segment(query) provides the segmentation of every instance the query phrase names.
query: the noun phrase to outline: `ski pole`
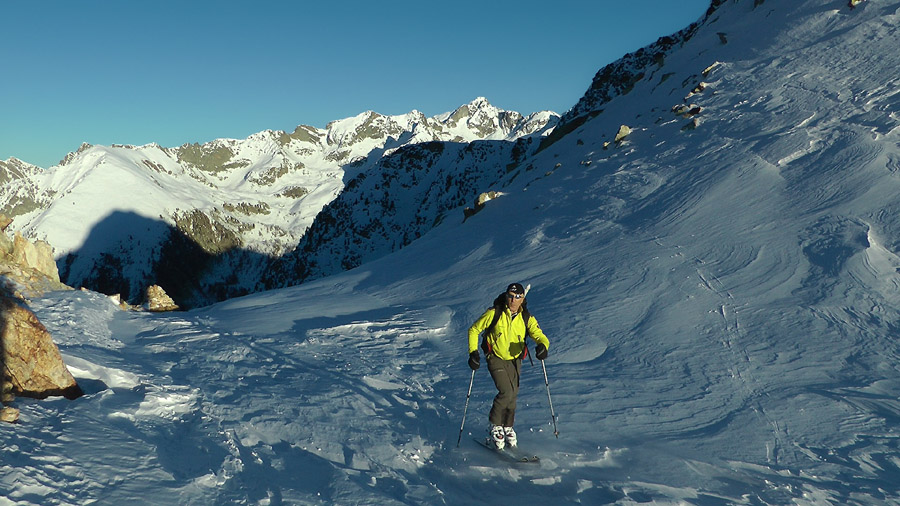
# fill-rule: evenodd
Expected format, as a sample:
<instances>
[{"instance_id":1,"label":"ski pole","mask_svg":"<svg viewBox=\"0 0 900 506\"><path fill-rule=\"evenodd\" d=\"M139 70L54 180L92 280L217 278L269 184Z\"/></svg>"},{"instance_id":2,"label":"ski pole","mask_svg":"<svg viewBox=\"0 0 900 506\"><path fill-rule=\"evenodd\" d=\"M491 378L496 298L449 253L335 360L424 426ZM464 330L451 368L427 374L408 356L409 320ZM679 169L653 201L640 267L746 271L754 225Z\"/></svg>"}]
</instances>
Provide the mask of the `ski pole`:
<instances>
[{"instance_id":1,"label":"ski pole","mask_svg":"<svg viewBox=\"0 0 900 506\"><path fill-rule=\"evenodd\" d=\"M545 380L545 384L547 389L548 399L551 413L551 417L554 427L554 433L557 439L559 435L557 427L556 416L553 409L552 400L550 393L549 383L546 370L546 367L543 360L541 360L542 367Z\"/></svg>"},{"instance_id":2,"label":"ski pole","mask_svg":"<svg viewBox=\"0 0 900 506\"><path fill-rule=\"evenodd\" d=\"M463 416L459 436L457 446L458 447L460 446L461 438L463 433L466 416L468 406L474 380L475 374L475 370L473 369L468 389Z\"/></svg>"}]
</instances>

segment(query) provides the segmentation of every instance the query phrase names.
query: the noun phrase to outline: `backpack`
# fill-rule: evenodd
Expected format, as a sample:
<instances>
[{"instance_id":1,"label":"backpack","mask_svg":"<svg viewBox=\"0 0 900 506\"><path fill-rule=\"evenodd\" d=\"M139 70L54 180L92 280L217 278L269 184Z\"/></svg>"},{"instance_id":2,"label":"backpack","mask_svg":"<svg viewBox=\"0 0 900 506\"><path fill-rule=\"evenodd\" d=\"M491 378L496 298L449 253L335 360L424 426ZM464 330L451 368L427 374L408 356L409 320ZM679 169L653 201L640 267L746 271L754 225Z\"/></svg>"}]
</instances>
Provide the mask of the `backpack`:
<instances>
[{"instance_id":1,"label":"backpack","mask_svg":"<svg viewBox=\"0 0 900 506\"><path fill-rule=\"evenodd\" d=\"M490 309L494 308L494 313L491 324L485 329L481 347L486 354L490 354L492 352L486 336L492 332L500 318L500 317L507 307L506 300L506 291L496 297ZM520 314L521 314L526 327L526 334L528 322L531 316L527 308L527 299L524 299L520 309ZM524 351L527 356L527 346Z\"/></svg>"}]
</instances>

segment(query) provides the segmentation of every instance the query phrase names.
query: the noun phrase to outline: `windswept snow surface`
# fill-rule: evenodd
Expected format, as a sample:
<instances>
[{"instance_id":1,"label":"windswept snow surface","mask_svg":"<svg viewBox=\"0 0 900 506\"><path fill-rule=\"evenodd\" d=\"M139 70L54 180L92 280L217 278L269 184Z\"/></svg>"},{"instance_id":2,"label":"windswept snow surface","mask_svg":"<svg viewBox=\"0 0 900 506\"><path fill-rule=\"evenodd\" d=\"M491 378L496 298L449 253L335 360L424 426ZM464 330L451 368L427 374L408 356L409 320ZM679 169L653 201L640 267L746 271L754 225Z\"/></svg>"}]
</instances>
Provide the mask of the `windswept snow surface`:
<instances>
[{"instance_id":1,"label":"windswept snow surface","mask_svg":"<svg viewBox=\"0 0 900 506\"><path fill-rule=\"evenodd\" d=\"M870 0L849 11L844 1L726 2L689 43L667 57L665 67L607 105L604 112L529 160L536 169L520 176L473 218L446 221L411 246L354 270L296 287L234 299L198 311L158 315L118 311L103 295L62 291L32 303L50 330L87 394L78 400L17 400L21 423L0 427L3 453L0 469L1 504L639 504L900 505L900 291L900 110L899 2ZM511 280L533 284L528 305L552 342L546 367L560 434L555 439L543 374L539 365L524 364L517 424L520 446L542 456L541 465L509 465L470 441L483 434L494 389L485 368L477 371L460 449L456 445L471 372L466 365L466 328ZM708 84L687 101L703 108L697 125L670 112L701 79ZM634 130L624 143L603 148L624 122Z\"/></svg>"}]
</instances>

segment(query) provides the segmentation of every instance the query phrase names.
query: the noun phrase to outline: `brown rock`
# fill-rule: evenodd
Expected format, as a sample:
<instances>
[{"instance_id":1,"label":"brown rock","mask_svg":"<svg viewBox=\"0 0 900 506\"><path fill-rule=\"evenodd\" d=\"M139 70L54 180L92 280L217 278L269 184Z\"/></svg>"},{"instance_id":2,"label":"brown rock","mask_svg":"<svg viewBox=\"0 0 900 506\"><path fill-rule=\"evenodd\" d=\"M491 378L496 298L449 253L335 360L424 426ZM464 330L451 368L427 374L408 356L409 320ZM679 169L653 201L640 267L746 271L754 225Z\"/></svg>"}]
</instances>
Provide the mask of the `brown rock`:
<instances>
[{"instance_id":1,"label":"brown rock","mask_svg":"<svg viewBox=\"0 0 900 506\"><path fill-rule=\"evenodd\" d=\"M48 243L39 240L31 242L26 239L17 232L14 236L13 242L14 246L12 254L13 261L21 265L35 270L45 275L50 279L59 283L59 275L57 266L53 257L52 247Z\"/></svg>"},{"instance_id":2,"label":"brown rock","mask_svg":"<svg viewBox=\"0 0 900 506\"><path fill-rule=\"evenodd\" d=\"M632 133L632 129L626 125L622 124L620 127L613 141L617 144L621 143L624 139Z\"/></svg>"},{"instance_id":3,"label":"brown rock","mask_svg":"<svg viewBox=\"0 0 900 506\"><path fill-rule=\"evenodd\" d=\"M17 396L40 398L62 395L71 400L82 395L82 391L67 368L56 345L47 330L30 310L8 297L0 297L0 361L2 361L2 382L11 384L11 392Z\"/></svg>"},{"instance_id":4,"label":"brown rock","mask_svg":"<svg viewBox=\"0 0 900 506\"><path fill-rule=\"evenodd\" d=\"M19 410L15 408L9 407L3 407L0 411L0 421L4 422L13 423L17 422L19 417Z\"/></svg>"},{"instance_id":5,"label":"brown rock","mask_svg":"<svg viewBox=\"0 0 900 506\"><path fill-rule=\"evenodd\" d=\"M166 293L163 288L157 285L148 286L146 293L147 305L147 310L155 312L173 311L179 309L179 307Z\"/></svg>"}]
</instances>

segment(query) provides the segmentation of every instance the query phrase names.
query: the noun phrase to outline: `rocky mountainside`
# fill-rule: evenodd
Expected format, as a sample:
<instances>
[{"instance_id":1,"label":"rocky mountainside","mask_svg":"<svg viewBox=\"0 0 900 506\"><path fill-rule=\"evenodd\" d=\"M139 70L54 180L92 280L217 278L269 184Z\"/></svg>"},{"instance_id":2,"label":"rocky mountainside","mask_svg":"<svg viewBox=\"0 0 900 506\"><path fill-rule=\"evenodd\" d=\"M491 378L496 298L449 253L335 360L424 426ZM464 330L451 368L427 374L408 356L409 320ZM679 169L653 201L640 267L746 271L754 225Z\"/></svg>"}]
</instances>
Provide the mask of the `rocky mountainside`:
<instances>
[{"instance_id":1,"label":"rocky mountainside","mask_svg":"<svg viewBox=\"0 0 900 506\"><path fill-rule=\"evenodd\" d=\"M519 167L519 161L539 145L533 138L523 138L514 143L502 141L478 141L470 143L432 142L406 146L381 158L371 170L360 172L348 182L343 192L323 209L296 249L275 261L263 275L259 289L267 289L289 285L353 268L402 248L423 235L444 220L464 220L464 213L458 208L474 201L480 193L499 190L508 183L507 175L530 169Z\"/></svg>"},{"instance_id":2,"label":"rocky mountainside","mask_svg":"<svg viewBox=\"0 0 900 506\"><path fill-rule=\"evenodd\" d=\"M490 141L502 151L510 152L517 139L546 135L555 125L559 116L546 110L526 116L494 107L482 97L453 111L430 118L418 111L396 116L385 116L371 111L329 124L323 129L300 125L292 132L264 131L243 140L220 139L207 143L168 148L153 144L142 146L93 146L86 144L47 171L15 159L0 163L0 211L15 218L14 227L27 236L46 240L55 247L62 280L71 286L84 286L106 293L121 293L133 302L149 284L160 283L186 306L202 304L270 286L276 277L280 285L297 282L284 267L268 280L262 280L276 257L301 250L296 247L321 210L343 192L346 184L381 170L387 170L408 152L416 156L421 145L446 145L450 151L479 140ZM442 211L474 198L479 188L470 185L465 195L456 190L446 203L433 208ZM479 184L495 180L497 171L492 167L487 178L474 174L468 177ZM401 164L432 163L438 160L422 159Z\"/></svg>"},{"instance_id":3,"label":"rocky mountainside","mask_svg":"<svg viewBox=\"0 0 900 506\"><path fill-rule=\"evenodd\" d=\"M15 216L28 214L39 209L48 207L52 202L53 191L41 189L35 179L42 173L40 168L17 159L12 158L5 161L0 160L0 197L3 203L2 212L8 216Z\"/></svg>"},{"instance_id":4,"label":"rocky mountainside","mask_svg":"<svg viewBox=\"0 0 900 506\"><path fill-rule=\"evenodd\" d=\"M681 88L698 83L703 78L701 71L685 77L670 67L663 71L668 56L692 39L702 26L709 25L717 20L717 11L726 0L712 0L703 18L674 34L661 37L655 42L623 57L601 68L595 75L591 84L577 104L564 114L557 127L542 143L541 150L575 130L586 122L602 113L606 104L618 96L629 94L638 83L656 81L656 88L677 75L682 79ZM727 44L729 34L717 31L718 42L723 45ZM763 4L766 0L753 0L754 9Z\"/></svg>"},{"instance_id":5,"label":"rocky mountainside","mask_svg":"<svg viewBox=\"0 0 900 506\"><path fill-rule=\"evenodd\" d=\"M611 63L599 70L582 99L558 121L554 129L539 137L524 137L515 142L475 142L465 145L433 143L410 146L379 159L370 171L363 172L349 181L341 194L324 208L307 234L302 237L297 248L277 260L261 276L263 282L258 289L280 287L352 268L401 248L425 233L444 219L463 219L463 214L452 216L446 212L472 202L480 192L498 192L524 174L530 177L552 174L559 166L534 161L537 154L604 112L605 105L617 97L629 94L637 85L655 82L654 89L661 87L671 78L681 82L669 85L701 91L703 78L711 69L676 69L665 66L667 56L691 40L702 27L716 23L718 10L725 0L713 0L703 18L673 35L662 37L652 44ZM610 131L608 143L619 143L631 130L624 125L617 131ZM700 111L686 103L676 104L678 115L695 116ZM727 34L718 32L716 44L727 44ZM699 120L692 118L685 129L694 128ZM755 8L765 0L754 0Z\"/></svg>"}]
</instances>

